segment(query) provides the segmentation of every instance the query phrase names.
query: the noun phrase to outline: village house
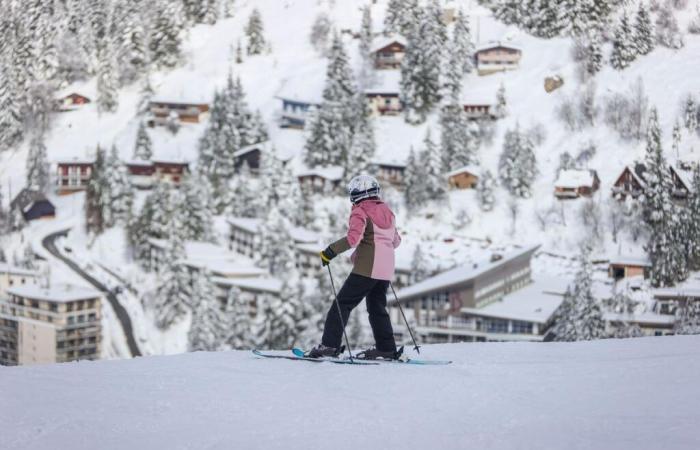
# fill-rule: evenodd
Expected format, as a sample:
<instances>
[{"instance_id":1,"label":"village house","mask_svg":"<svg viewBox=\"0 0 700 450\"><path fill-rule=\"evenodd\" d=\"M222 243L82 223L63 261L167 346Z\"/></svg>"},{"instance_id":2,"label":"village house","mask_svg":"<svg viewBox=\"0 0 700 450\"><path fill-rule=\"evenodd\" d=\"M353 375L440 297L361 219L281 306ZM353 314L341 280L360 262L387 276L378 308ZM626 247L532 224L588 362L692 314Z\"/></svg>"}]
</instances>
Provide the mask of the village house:
<instances>
[{"instance_id":1,"label":"village house","mask_svg":"<svg viewBox=\"0 0 700 450\"><path fill-rule=\"evenodd\" d=\"M518 69L522 54L522 50L514 45L499 43L490 43L479 46L475 51L474 57L477 69L479 75L486 75L498 72Z\"/></svg>"},{"instance_id":2,"label":"village house","mask_svg":"<svg viewBox=\"0 0 700 450\"><path fill-rule=\"evenodd\" d=\"M451 188L458 189L473 189L477 186L479 178L479 173L478 169L472 166L466 166L452 171L447 174L448 183Z\"/></svg>"},{"instance_id":3,"label":"village house","mask_svg":"<svg viewBox=\"0 0 700 450\"><path fill-rule=\"evenodd\" d=\"M251 218L234 217L228 219L230 232L229 237L229 249L237 253L253 258L256 256L260 230L262 225L261 219ZM318 245L318 233L301 227L291 227L288 231L295 244L313 244ZM317 255L321 248L314 247Z\"/></svg>"},{"instance_id":4,"label":"village house","mask_svg":"<svg viewBox=\"0 0 700 450\"><path fill-rule=\"evenodd\" d=\"M659 314L670 316L674 319L680 308L685 308L689 302L700 302L700 278L690 278L690 279L680 283L673 287L657 288L652 290L652 294L655 300L655 312Z\"/></svg>"},{"instance_id":5,"label":"village house","mask_svg":"<svg viewBox=\"0 0 700 450\"><path fill-rule=\"evenodd\" d=\"M342 181L344 174L344 169L339 166L329 166L325 167L318 167L311 169L302 170L296 174L302 188L314 193L328 193L338 188Z\"/></svg>"},{"instance_id":6,"label":"village house","mask_svg":"<svg viewBox=\"0 0 700 450\"><path fill-rule=\"evenodd\" d=\"M277 120L281 128L304 129L308 118L319 106L323 102L322 91L319 87L324 85L326 73L324 69L316 65L309 65L297 76L285 80L275 97L282 102L281 109L277 114Z\"/></svg>"},{"instance_id":7,"label":"village house","mask_svg":"<svg viewBox=\"0 0 700 450\"><path fill-rule=\"evenodd\" d=\"M642 194L646 185L645 176L647 170L643 163L636 163L630 166L626 166L613 185L612 190L613 197L619 200L623 200L628 197L635 198ZM670 164L669 167L674 186L672 196L677 200L684 200L688 198L693 191L692 185L688 172L680 169Z\"/></svg>"},{"instance_id":8,"label":"village house","mask_svg":"<svg viewBox=\"0 0 700 450\"><path fill-rule=\"evenodd\" d=\"M57 162L57 194L64 195L85 190L92 173L94 162L93 160L80 159L76 159L60 161Z\"/></svg>"},{"instance_id":9,"label":"village house","mask_svg":"<svg viewBox=\"0 0 700 450\"><path fill-rule=\"evenodd\" d=\"M258 176L261 166L261 161L265 154L272 154L274 150L271 141L264 141L258 143L245 146L234 153L234 163L236 171L240 171L246 163L251 173ZM279 152L276 152L276 156L280 157Z\"/></svg>"},{"instance_id":10,"label":"village house","mask_svg":"<svg viewBox=\"0 0 700 450\"><path fill-rule=\"evenodd\" d=\"M595 170L582 170L570 169L568 170L561 170L555 183L554 194L558 199L572 199L580 197L591 197L599 188L600 184L600 180Z\"/></svg>"},{"instance_id":11,"label":"village house","mask_svg":"<svg viewBox=\"0 0 700 450\"><path fill-rule=\"evenodd\" d=\"M178 160L153 160L149 161L141 160L132 160L125 163L130 180L133 186L142 189L148 189L158 182L166 182L178 186L189 173L189 163Z\"/></svg>"},{"instance_id":12,"label":"village house","mask_svg":"<svg viewBox=\"0 0 700 450\"><path fill-rule=\"evenodd\" d=\"M608 275L615 280L638 276L647 277L647 273L652 264L646 256L618 256L610 259L608 269Z\"/></svg>"},{"instance_id":13,"label":"village house","mask_svg":"<svg viewBox=\"0 0 700 450\"><path fill-rule=\"evenodd\" d=\"M15 267L7 263L0 262L0 300L6 297L8 288L27 285L36 285L39 274L35 271L17 267Z\"/></svg>"},{"instance_id":14,"label":"village house","mask_svg":"<svg viewBox=\"0 0 700 450\"><path fill-rule=\"evenodd\" d=\"M379 42L371 49L371 53L374 60L374 67L378 70L389 70L398 69L401 67L401 63L405 55L406 47L406 42L403 38L396 36L383 39Z\"/></svg>"},{"instance_id":15,"label":"village house","mask_svg":"<svg viewBox=\"0 0 700 450\"><path fill-rule=\"evenodd\" d=\"M467 119L472 120L495 120L496 118L495 114L493 113L494 107L492 104L482 103L464 103L463 106Z\"/></svg>"},{"instance_id":16,"label":"village house","mask_svg":"<svg viewBox=\"0 0 700 450\"><path fill-rule=\"evenodd\" d=\"M282 103L282 108L279 114L279 119L280 127L283 128L304 129L309 114L316 110L320 103L290 98L279 96L277 97Z\"/></svg>"},{"instance_id":17,"label":"village house","mask_svg":"<svg viewBox=\"0 0 700 450\"><path fill-rule=\"evenodd\" d=\"M238 292L233 301L248 302L251 314L251 318L258 314L258 306L262 300L268 300L278 298L281 294L283 282L280 279L268 276L263 278L239 278L233 279L229 278L213 277L212 280L216 288L216 296L219 301L223 309L228 302L232 290L236 289Z\"/></svg>"},{"instance_id":18,"label":"village house","mask_svg":"<svg viewBox=\"0 0 700 450\"><path fill-rule=\"evenodd\" d=\"M73 92L69 94L62 97L57 100L57 107L58 111L63 112L74 111L91 102L90 98L77 93Z\"/></svg>"},{"instance_id":19,"label":"village house","mask_svg":"<svg viewBox=\"0 0 700 450\"><path fill-rule=\"evenodd\" d=\"M55 218L55 206L48 200L44 194L38 191L25 188L13 199L10 205L10 210L21 215L24 220L28 222L33 220L51 218Z\"/></svg>"},{"instance_id":20,"label":"village house","mask_svg":"<svg viewBox=\"0 0 700 450\"><path fill-rule=\"evenodd\" d=\"M95 290L69 285L55 285L47 287L26 284L21 286L13 286L7 290L8 300L0 300L0 365L23 365L99 359L101 354L101 308L102 294Z\"/></svg>"},{"instance_id":21,"label":"village house","mask_svg":"<svg viewBox=\"0 0 700 450\"><path fill-rule=\"evenodd\" d=\"M372 164L376 169L375 175L378 180L398 187L403 186L404 182L404 175L406 168L406 163L390 162L376 162Z\"/></svg>"},{"instance_id":22,"label":"village house","mask_svg":"<svg viewBox=\"0 0 700 450\"><path fill-rule=\"evenodd\" d=\"M400 90L399 86L400 74L397 72L387 72L376 74L377 79L371 87L366 88L364 92L367 100L370 111L372 116L399 115L403 110L403 104L400 99Z\"/></svg>"},{"instance_id":23,"label":"village house","mask_svg":"<svg viewBox=\"0 0 700 450\"><path fill-rule=\"evenodd\" d=\"M543 279L533 284L531 279L530 260L539 246L530 246L502 255L493 254L490 259L478 264L458 267L428 278L400 290L397 294L407 313L412 315L415 324L415 330L423 342L432 342L521 340L542 341L555 312L562 300L561 294L565 291L565 282L560 279ZM401 323L395 301L389 301L394 323ZM396 332L401 337L406 332L401 326Z\"/></svg>"},{"instance_id":24,"label":"village house","mask_svg":"<svg viewBox=\"0 0 700 450\"><path fill-rule=\"evenodd\" d=\"M162 126L167 125L168 121L175 118L180 123L199 123L205 119L208 115L209 109L209 104L201 102L184 102L158 99L152 100L149 104L149 111L151 115L147 121L149 126Z\"/></svg>"}]
</instances>

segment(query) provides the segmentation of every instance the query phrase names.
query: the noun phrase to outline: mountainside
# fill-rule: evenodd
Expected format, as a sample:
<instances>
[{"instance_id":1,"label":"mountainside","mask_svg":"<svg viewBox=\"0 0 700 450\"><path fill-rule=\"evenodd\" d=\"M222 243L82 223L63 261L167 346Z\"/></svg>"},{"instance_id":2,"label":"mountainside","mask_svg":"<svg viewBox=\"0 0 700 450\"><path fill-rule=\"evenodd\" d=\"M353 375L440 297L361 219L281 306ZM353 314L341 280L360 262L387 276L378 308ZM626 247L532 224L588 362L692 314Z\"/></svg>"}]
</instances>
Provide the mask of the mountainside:
<instances>
[{"instance_id":1,"label":"mountainside","mask_svg":"<svg viewBox=\"0 0 700 450\"><path fill-rule=\"evenodd\" d=\"M650 449L654 448L693 449L700 447L699 410L700 337L665 337L558 344L498 343L424 346L421 357L454 360L451 366L352 366L258 359L248 352L199 353L128 360L10 368L0 367L0 427L4 449L72 448L77 449L167 448L181 449L282 448L286 449L429 448Z\"/></svg>"}]
</instances>

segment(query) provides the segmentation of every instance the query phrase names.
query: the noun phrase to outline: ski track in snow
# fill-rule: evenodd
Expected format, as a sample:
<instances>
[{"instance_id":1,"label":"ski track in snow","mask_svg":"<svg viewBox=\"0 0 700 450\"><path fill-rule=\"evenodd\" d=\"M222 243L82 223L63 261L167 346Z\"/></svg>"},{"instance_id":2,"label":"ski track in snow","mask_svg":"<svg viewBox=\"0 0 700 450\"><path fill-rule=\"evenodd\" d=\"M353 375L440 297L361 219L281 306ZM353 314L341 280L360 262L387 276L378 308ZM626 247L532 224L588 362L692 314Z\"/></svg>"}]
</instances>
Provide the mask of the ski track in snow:
<instances>
[{"instance_id":1,"label":"ski track in snow","mask_svg":"<svg viewBox=\"0 0 700 450\"><path fill-rule=\"evenodd\" d=\"M337 449L377 448L506 449L528 448L551 449L650 449L654 448L697 449L700 445L697 375L700 371L700 336L669 337L554 344L520 343L455 344L425 346L422 358L453 359L451 366L344 366L256 358L248 352L199 353L142 358L126 361L85 362L47 366L0 368L0 428L5 449L75 448L80 449L162 448L183 449L228 449L232 448Z\"/></svg>"}]
</instances>

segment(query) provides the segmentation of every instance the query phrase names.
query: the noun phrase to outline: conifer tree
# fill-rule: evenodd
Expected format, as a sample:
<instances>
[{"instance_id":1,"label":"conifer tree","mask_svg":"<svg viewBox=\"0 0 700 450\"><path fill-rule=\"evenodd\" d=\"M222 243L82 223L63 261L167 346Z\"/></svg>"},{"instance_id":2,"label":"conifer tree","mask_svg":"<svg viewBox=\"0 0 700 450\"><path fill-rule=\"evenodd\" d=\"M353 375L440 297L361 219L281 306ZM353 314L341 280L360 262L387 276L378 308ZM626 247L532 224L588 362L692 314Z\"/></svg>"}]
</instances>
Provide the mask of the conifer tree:
<instances>
[{"instance_id":1,"label":"conifer tree","mask_svg":"<svg viewBox=\"0 0 700 450\"><path fill-rule=\"evenodd\" d=\"M404 174L404 184L405 186L404 193L406 205L409 211L421 205L425 200L426 195L425 190L425 179L423 175L424 169L420 160L416 156L414 149L411 148L408 157Z\"/></svg>"},{"instance_id":2,"label":"conifer tree","mask_svg":"<svg viewBox=\"0 0 700 450\"><path fill-rule=\"evenodd\" d=\"M691 133L695 132L698 127L698 108L693 97L690 94L687 98L684 110L684 124L687 130Z\"/></svg>"},{"instance_id":3,"label":"conifer tree","mask_svg":"<svg viewBox=\"0 0 700 450\"><path fill-rule=\"evenodd\" d=\"M616 314L618 320L613 320L611 324L612 331L610 336L616 338L630 338L644 336L638 324L633 322L635 310L638 304L630 295L626 290L621 292L615 292L610 305L610 312Z\"/></svg>"},{"instance_id":4,"label":"conifer tree","mask_svg":"<svg viewBox=\"0 0 700 450\"><path fill-rule=\"evenodd\" d=\"M270 323L268 341L270 348L285 349L292 347L295 343L300 330L298 328L301 309L303 291L298 273L293 267L293 261L292 266L285 271L284 280L281 287L279 296L275 297L270 306L269 319Z\"/></svg>"},{"instance_id":5,"label":"conifer tree","mask_svg":"<svg viewBox=\"0 0 700 450\"><path fill-rule=\"evenodd\" d=\"M169 224L180 218L174 213L180 202L178 192L168 183L158 183L153 190L146 198L138 216L132 218L128 228L128 236L135 258L147 271L154 268L151 263L149 249L149 239L167 239L170 234Z\"/></svg>"},{"instance_id":6,"label":"conifer tree","mask_svg":"<svg viewBox=\"0 0 700 450\"><path fill-rule=\"evenodd\" d=\"M234 17L236 0L222 0L223 4L223 10L224 16L225 18L229 18Z\"/></svg>"},{"instance_id":7,"label":"conifer tree","mask_svg":"<svg viewBox=\"0 0 700 450\"><path fill-rule=\"evenodd\" d=\"M192 323L188 335L188 351L211 351L218 350L224 342L228 334L227 328L228 324L215 293L215 288L208 270L204 269L195 271L192 276Z\"/></svg>"},{"instance_id":8,"label":"conifer tree","mask_svg":"<svg viewBox=\"0 0 700 450\"><path fill-rule=\"evenodd\" d=\"M475 164L477 161L478 140L477 133L469 122L463 107L457 103L452 103L442 108L440 117L441 133L441 148L443 167L445 171L451 171L469 165Z\"/></svg>"},{"instance_id":9,"label":"conifer tree","mask_svg":"<svg viewBox=\"0 0 700 450\"><path fill-rule=\"evenodd\" d=\"M27 157L26 181L26 185L29 189L33 189L42 192L47 192L50 183L49 166L46 148L44 142L43 134L35 133L32 138L29 147L29 153Z\"/></svg>"},{"instance_id":10,"label":"conifer tree","mask_svg":"<svg viewBox=\"0 0 700 450\"><path fill-rule=\"evenodd\" d=\"M446 196L446 191L443 162L440 150L432 139L429 127L424 140L424 147L421 158L425 172L425 191L427 196L426 200L437 201L443 200Z\"/></svg>"},{"instance_id":11,"label":"conifer tree","mask_svg":"<svg viewBox=\"0 0 700 450\"><path fill-rule=\"evenodd\" d=\"M692 183L693 189L693 194L688 205L687 218L687 231L688 257L691 270L700 270L700 165L696 165L693 174L693 179Z\"/></svg>"},{"instance_id":12,"label":"conifer tree","mask_svg":"<svg viewBox=\"0 0 700 450\"><path fill-rule=\"evenodd\" d=\"M23 131L21 111L19 102L16 100L21 96L15 81L12 67L6 59L0 53L0 151L4 150L10 147L23 138Z\"/></svg>"},{"instance_id":13,"label":"conifer tree","mask_svg":"<svg viewBox=\"0 0 700 450\"><path fill-rule=\"evenodd\" d=\"M531 193L531 186L538 172L536 159L534 151L534 146L530 138L524 133L520 129L518 124L515 130L510 130L506 132L502 153L499 162L499 176L504 187L513 195L517 197L526 198L530 197Z\"/></svg>"},{"instance_id":14,"label":"conifer tree","mask_svg":"<svg viewBox=\"0 0 700 450\"><path fill-rule=\"evenodd\" d=\"M316 18L312 26L309 38L310 41L315 50L322 56L327 56L328 49L330 44L329 39L331 35L332 23L329 17L325 12L320 12Z\"/></svg>"},{"instance_id":15,"label":"conifer tree","mask_svg":"<svg viewBox=\"0 0 700 450\"><path fill-rule=\"evenodd\" d=\"M681 137L682 139L681 130L681 126L678 120L676 120L673 129L672 133L673 145L672 143L673 152L677 160L679 157L680 147Z\"/></svg>"},{"instance_id":16,"label":"conifer tree","mask_svg":"<svg viewBox=\"0 0 700 450\"><path fill-rule=\"evenodd\" d=\"M105 38L104 42L98 44L98 55L99 61L97 77L97 88L98 94L97 101L98 111L103 112L112 112L116 110L118 106L118 83L116 77L116 72L113 48L109 39Z\"/></svg>"},{"instance_id":17,"label":"conifer tree","mask_svg":"<svg viewBox=\"0 0 700 450\"><path fill-rule=\"evenodd\" d=\"M167 242L164 263L158 274L158 283L154 297L154 302L153 306L156 326L161 329L167 329L185 314L192 304L193 295L190 276L186 267L182 261L185 256L183 243L176 233L172 233L171 237Z\"/></svg>"},{"instance_id":18,"label":"conifer tree","mask_svg":"<svg viewBox=\"0 0 700 450\"><path fill-rule=\"evenodd\" d=\"M508 111L506 93L505 87L502 82L497 92L496 99L496 103L494 113L495 116L500 119L504 118L508 115Z\"/></svg>"},{"instance_id":19,"label":"conifer tree","mask_svg":"<svg viewBox=\"0 0 700 450\"><path fill-rule=\"evenodd\" d=\"M411 265L411 284L419 282L429 277L431 274L427 261L427 259L422 250L420 245L416 245L415 249L412 256Z\"/></svg>"},{"instance_id":20,"label":"conifer tree","mask_svg":"<svg viewBox=\"0 0 700 450\"><path fill-rule=\"evenodd\" d=\"M603 55L600 42L600 33L591 33L589 38L586 50L586 59L585 66L587 73L593 76L601 70L603 63Z\"/></svg>"},{"instance_id":21,"label":"conifer tree","mask_svg":"<svg viewBox=\"0 0 700 450\"><path fill-rule=\"evenodd\" d=\"M658 11L656 21L656 34L657 42L664 46L675 49L681 49L684 45L684 38L679 26L672 7L671 2L667 1L661 5Z\"/></svg>"},{"instance_id":22,"label":"conifer tree","mask_svg":"<svg viewBox=\"0 0 700 450\"><path fill-rule=\"evenodd\" d=\"M294 267L295 255L294 243L289 234L290 225L288 220L282 215L276 204L269 208L269 212L265 218L260 231L260 248L258 254L258 262L260 266L266 268L272 276L283 276L289 269Z\"/></svg>"},{"instance_id":23,"label":"conifer tree","mask_svg":"<svg viewBox=\"0 0 700 450\"><path fill-rule=\"evenodd\" d=\"M385 29L385 33L398 33L407 36L411 30L418 22L422 11L420 6L418 0L389 0L384 21Z\"/></svg>"},{"instance_id":24,"label":"conifer tree","mask_svg":"<svg viewBox=\"0 0 700 450\"><path fill-rule=\"evenodd\" d=\"M629 22L629 18L626 12L624 12L617 27L615 29L613 41L613 48L610 59L610 62L613 68L617 70L622 70L628 67L633 60L637 58L637 51L635 47L634 38Z\"/></svg>"},{"instance_id":25,"label":"conifer tree","mask_svg":"<svg viewBox=\"0 0 700 450\"><path fill-rule=\"evenodd\" d=\"M374 62L371 54L373 37L371 10L370 5L365 5L362 9L362 18L359 43L359 50L362 61L358 79L361 88L362 88L372 85L374 72L373 67Z\"/></svg>"},{"instance_id":26,"label":"conifer tree","mask_svg":"<svg viewBox=\"0 0 700 450\"><path fill-rule=\"evenodd\" d=\"M101 234L106 227L104 213L105 200L110 197L107 187L104 182L105 165L105 151L98 147L90 178L88 181L85 198L86 225L87 231L96 234Z\"/></svg>"},{"instance_id":27,"label":"conifer tree","mask_svg":"<svg viewBox=\"0 0 700 450\"><path fill-rule=\"evenodd\" d=\"M482 211L491 211L495 204L494 187L495 189L495 179L490 171L486 170L481 175L477 184L477 200Z\"/></svg>"},{"instance_id":28,"label":"conifer tree","mask_svg":"<svg viewBox=\"0 0 700 450\"><path fill-rule=\"evenodd\" d=\"M460 8L457 14L454 24L452 40L453 42L453 50L458 54L461 61L461 65L462 73L470 73L473 69L473 60L474 46L471 39L471 32L468 18Z\"/></svg>"},{"instance_id":29,"label":"conifer tree","mask_svg":"<svg viewBox=\"0 0 700 450\"><path fill-rule=\"evenodd\" d=\"M134 194L125 166L120 160L117 153L116 147L113 146L109 155L105 158L104 167L101 174L97 174L104 188L102 201L100 201L105 228L111 227L119 223L126 223L131 214Z\"/></svg>"},{"instance_id":30,"label":"conifer tree","mask_svg":"<svg viewBox=\"0 0 700 450\"><path fill-rule=\"evenodd\" d=\"M443 50L439 29L429 20L424 20L411 29L408 38L405 55L402 61L401 68L400 98L404 106L405 119L408 123L417 124L425 122L427 116L432 109L440 100L441 55Z\"/></svg>"},{"instance_id":31,"label":"conifer tree","mask_svg":"<svg viewBox=\"0 0 700 450\"><path fill-rule=\"evenodd\" d=\"M229 334L226 342L234 349L240 350L252 347L252 323L250 303L241 292L240 288L235 286L230 289L227 297L226 312Z\"/></svg>"},{"instance_id":32,"label":"conifer tree","mask_svg":"<svg viewBox=\"0 0 700 450\"><path fill-rule=\"evenodd\" d=\"M142 114L146 113L149 109L151 100L155 92L152 86L150 74L146 68L146 74L143 78L141 87L140 92L140 96L138 106L138 113Z\"/></svg>"},{"instance_id":33,"label":"conifer tree","mask_svg":"<svg viewBox=\"0 0 700 450\"><path fill-rule=\"evenodd\" d=\"M145 126L144 122L140 122L137 133L133 156L134 159L142 160L147 161L151 160L152 156L152 142L149 136Z\"/></svg>"},{"instance_id":34,"label":"conifer tree","mask_svg":"<svg viewBox=\"0 0 700 450\"><path fill-rule=\"evenodd\" d=\"M154 9L150 36L149 37L149 52L151 62L157 67L163 67L168 68L176 66L180 61L182 57L182 38L181 33L183 29L183 24L181 20L182 12L180 4L176 2L160 2L154 3Z\"/></svg>"},{"instance_id":35,"label":"conifer tree","mask_svg":"<svg viewBox=\"0 0 700 450\"><path fill-rule=\"evenodd\" d=\"M647 55L653 50L655 45L653 24L652 23L650 15L643 1L639 6L634 27L634 42L638 55Z\"/></svg>"},{"instance_id":36,"label":"conifer tree","mask_svg":"<svg viewBox=\"0 0 700 450\"><path fill-rule=\"evenodd\" d=\"M685 305L677 311L676 320L674 327L674 333L680 335L691 335L700 334L700 302L689 297L685 299Z\"/></svg>"},{"instance_id":37,"label":"conifer tree","mask_svg":"<svg viewBox=\"0 0 700 450\"><path fill-rule=\"evenodd\" d=\"M257 205L258 193L255 189L255 182L250 171L250 167L246 161L229 185L229 190L231 194L227 205L230 213L235 217L255 218L258 214L258 209Z\"/></svg>"},{"instance_id":38,"label":"conifer tree","mask_svg":"<svg viewBox=\"0 0 700 450\"><path fill-rule=\"evenodd\" d=\"M264 28L261 15L258 9L254 8L245 29L246 36L248 41L247 46L247 55L258 55L263 53L267 47L267 43L264 37Z\"/></svg>"},{"instance_id":39,"label":"conifer tree","mask_svg":"<svg viewBox=\"0 0 700 450\"><path fill-rule=\"evenodd\" d=\"M182 185L182 200L187 207L180 209L182 216L182 235L186 240L201 241L214 241L212 206L213 201L211 187L207 179L197 174L192 174L186 179Z\"/></svg>"},{"instance_id":40,"label":"conifer tree","mask_svg":"<svg viewBox=\"0 0 700 450\"><path fill-rule=\"evenodd\" d=\"M134 81L145 72L147 66L146 27L142 12L142 3L138 0L124 0L119 7L115 7L114 18L114 28L116 28L116 57L120 74L119 78L123 85Z\"/></svg>"}]
</instances>

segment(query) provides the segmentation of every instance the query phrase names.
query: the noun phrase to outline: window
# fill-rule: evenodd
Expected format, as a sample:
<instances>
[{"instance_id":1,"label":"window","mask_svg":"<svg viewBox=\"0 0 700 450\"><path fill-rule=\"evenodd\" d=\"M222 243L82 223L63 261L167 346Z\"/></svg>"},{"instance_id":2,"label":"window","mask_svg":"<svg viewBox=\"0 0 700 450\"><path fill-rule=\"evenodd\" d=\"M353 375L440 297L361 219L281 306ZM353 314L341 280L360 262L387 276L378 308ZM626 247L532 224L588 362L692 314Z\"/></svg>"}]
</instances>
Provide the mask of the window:
<instances>
[{"instance_id":1,"label":"window","mask_svg":"<svg viewBox=\"0 0 700 450\"><path fill-rule=\"evenodd\" d=\"M486 319L486 331L490 333L508 333L508 323L506 320L498 319Z\"/></svg>"},{"instance_id":2,"label":"window","mask_svg":"<svg viewBox=\"0 0 700 450\"><path fill-rule=\"evenodd\" d=\"M512 321L512 334L532 334L533 330L533 325L531 322L519 321Z\"/></svg>"}]
</instances>

